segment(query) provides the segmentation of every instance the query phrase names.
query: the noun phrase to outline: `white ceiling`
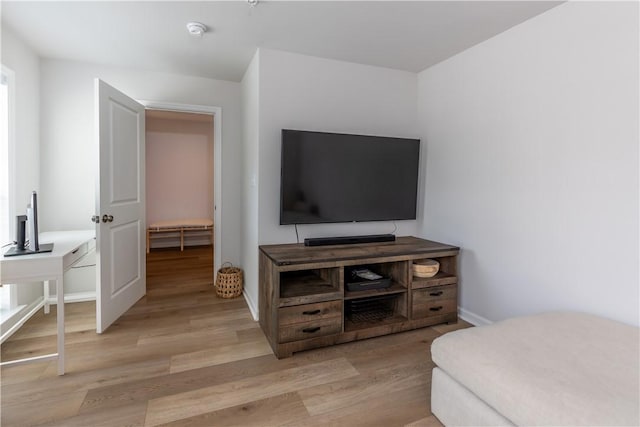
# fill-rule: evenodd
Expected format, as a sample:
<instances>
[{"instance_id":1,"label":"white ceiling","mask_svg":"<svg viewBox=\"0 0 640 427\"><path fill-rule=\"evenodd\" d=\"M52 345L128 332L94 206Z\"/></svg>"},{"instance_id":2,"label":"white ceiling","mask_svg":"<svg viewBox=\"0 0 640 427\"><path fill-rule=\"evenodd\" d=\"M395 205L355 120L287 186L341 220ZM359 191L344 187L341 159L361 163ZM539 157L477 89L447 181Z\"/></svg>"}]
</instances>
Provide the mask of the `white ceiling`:
<instances>
[{"instance_id":1,"label":"white ceiling","mask_svg":"<svg viewBox=\"0 0 640 427\"><path fill-rule=\"evenodd\" d=\"M184 2L162 1L122 2L53 1L31 2L2 0L2 24L10 27L43 57L74 60L147 70L154 70L236 81L240 81L257 47L271 48L310 55L415 72L420 71L557 5L562 2L531 1L262 1L252 9L245 0ZM211 29L203 38L195 38L187 33L185 24L190 21L200 21Z\"/></svg>"}]
</instances>

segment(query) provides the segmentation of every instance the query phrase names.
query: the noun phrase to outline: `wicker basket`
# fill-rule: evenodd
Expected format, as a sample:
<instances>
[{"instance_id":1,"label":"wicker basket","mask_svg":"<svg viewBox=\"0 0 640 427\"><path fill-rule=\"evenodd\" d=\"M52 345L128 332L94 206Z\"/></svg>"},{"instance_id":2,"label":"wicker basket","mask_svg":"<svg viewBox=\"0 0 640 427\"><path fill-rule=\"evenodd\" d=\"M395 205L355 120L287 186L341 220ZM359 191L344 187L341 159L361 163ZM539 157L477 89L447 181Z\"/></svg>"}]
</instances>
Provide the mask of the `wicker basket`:
<instances>
[{"instance_id":1,"label":"wicker basket","mask_svg":"<svg viewBox=\"0 0 640 427\"><path fill-rule=\"evenodd\" d=\"M416 277L425 278L429 278L434 276L438 273L439 269L439 262L435 260L429 259L419 261L414 261L413 266L413 275Z\"/></svg>"},{"instance_id":2,"label":"wicker basket","mask_svg":"<svg viewBox=\"0 0 640 427\"><path fill-rule=\"evenodd\" d=\"M216 293L219 298L232 298L240 296L243 290L243 273L241 269L232 265L233 264L227 262L223 264L221 268L218 270L216 278Z\"/></svg>"}]
</instances>

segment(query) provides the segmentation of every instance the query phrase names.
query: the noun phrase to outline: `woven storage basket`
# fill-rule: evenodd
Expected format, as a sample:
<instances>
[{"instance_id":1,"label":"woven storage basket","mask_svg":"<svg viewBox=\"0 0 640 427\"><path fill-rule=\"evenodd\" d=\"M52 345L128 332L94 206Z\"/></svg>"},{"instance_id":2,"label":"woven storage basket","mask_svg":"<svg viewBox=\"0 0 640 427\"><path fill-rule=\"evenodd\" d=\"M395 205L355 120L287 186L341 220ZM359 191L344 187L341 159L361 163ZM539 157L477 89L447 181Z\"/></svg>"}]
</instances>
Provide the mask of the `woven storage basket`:
<instances>
[{"instance_id":1,"label":"woven storage basket","mask_svg":"<svg viewBox=\"0 0 640 427\"><path fill-rule=\"evenodd\" d=\"M217 273L216 280L216 293L218 297L225 298L232 298L240 296L243 290L243 273L241 269L232 265L231 263L224 263Z\"/></svg>"},{"instance_id":2,"label":"woven storage basket","mask_svg":"<svg viewBox=\"0 0 640 427\"><path fill-rule=\"evenodd\" d=\"M434 276L438 273L439 269L439 262L431 259L419 261L414 261L413 266L413 275L417 277L424 278L429 278Z\"/></svg>"}]
</instances>

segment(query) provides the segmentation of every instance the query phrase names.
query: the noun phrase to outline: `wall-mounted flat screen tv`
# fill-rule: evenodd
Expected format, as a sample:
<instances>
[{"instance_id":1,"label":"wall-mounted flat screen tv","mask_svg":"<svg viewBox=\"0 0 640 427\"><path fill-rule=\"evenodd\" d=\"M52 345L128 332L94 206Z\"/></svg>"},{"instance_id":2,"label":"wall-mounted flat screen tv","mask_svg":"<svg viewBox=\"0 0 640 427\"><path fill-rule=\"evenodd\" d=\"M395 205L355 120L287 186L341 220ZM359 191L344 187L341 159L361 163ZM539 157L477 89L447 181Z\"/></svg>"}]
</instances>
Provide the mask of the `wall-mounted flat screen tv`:
<instances>
[{"instance_id":1,"label":"wall-mounted flat screen tv","mask_svg":"<svg viewBox=\"0 0 640 427\"><path fill-rule=\"evenodd\" d=\"M416 220L420 140L401 138L316 132L282 129L280 224L303 224L403 220Z\"/></svg>"}]
</instances>

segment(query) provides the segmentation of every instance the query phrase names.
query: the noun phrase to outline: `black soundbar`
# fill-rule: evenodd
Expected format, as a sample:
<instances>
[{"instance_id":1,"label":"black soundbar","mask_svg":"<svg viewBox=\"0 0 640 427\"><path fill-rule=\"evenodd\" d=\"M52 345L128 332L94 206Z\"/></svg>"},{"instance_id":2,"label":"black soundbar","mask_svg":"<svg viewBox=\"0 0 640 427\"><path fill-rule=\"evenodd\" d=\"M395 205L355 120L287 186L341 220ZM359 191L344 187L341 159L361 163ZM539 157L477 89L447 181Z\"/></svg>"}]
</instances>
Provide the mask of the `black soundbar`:
<instances>
[{"instance_id":1,"label":"black soundbar","mask_svg":"<svg viewBox=\"0 0 640 427\"><path fill-rule=\"evenodd\" d=\"M378 235L348 236L319 238L308 238L304 239L304 246L317 246L336 245L353 244L366 243L389 242L397 240L394 234L380 234Z\"/></svg>"}]
</instances>

